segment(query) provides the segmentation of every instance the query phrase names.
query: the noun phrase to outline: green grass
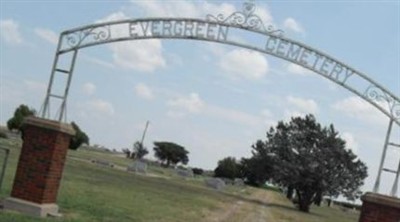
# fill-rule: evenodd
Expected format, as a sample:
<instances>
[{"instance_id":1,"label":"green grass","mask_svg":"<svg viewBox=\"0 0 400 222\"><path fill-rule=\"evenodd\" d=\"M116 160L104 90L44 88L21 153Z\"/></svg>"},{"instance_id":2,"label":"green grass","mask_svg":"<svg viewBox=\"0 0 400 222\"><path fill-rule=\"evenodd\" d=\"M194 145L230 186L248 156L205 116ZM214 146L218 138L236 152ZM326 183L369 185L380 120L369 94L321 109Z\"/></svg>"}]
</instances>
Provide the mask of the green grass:
<instances>
[{"instance_id":1,"label":"green grass","mask_svg":"<svg viewBox=\"0 0 400 222\"><path fill-rule=\"evenodd\" d=\"M194 180L189 182L182 179L168 179L148 177L110 168L101 167L75 158L93 157L106 159L122 165L129 164L130 160L112 156L99 152L92 152L93 156L87 151L69 151L58 198L58 203L64 216L62 219L51 219L41 220L16 213L4 212L0 213L0 221L98 221L198 221L209 213L220 208L221 204L234 201L233 197L224 194L204 187L202 182ZM16 144L11 144L6 140L1 140L0 145L12 149L3 186L0 194L3 198L9 196L16 167L20 147Z\"/></svg>"},{"instance_id":2,"label":"green grass","mask_svg":"<svg viewBox=\"0 0 400 222\"><path fill-rule=\"evenodd\" d=\"M328 207L324 206L319 207L317 206L311 206L310 213L304 213L297 210L286 198L283 194L276 192L271 192L270 195L271 204L270 207L270 213L274 216L272 217L280 221L285 221L308 222L354 222L358 221L359 216L359 212L348 209L344 210L344 209L337 206Z\"/></svg>"},{"instance_id":3,"label":"green grass","mask_svg":"<svg viewBox=\"0 0 400 222\"><path fill-rule=\"evenodd\" d=\"M173 170L161 168L154 166L148 167L151 173L165 176L165 178L143 176L116 169L98 166L85 160L96 159L102 159L110 161L121 166L128 166L133 160L119 157L107 152L88 150L69 151L68 156L58 197L58 203L64 216L60 218L53 218L39 219L13 212L6 211L0 212L0 222L63 221L85 222L98 221L108 221L113 222L136 221L209 221L210 215L223 212L238 201L247 201L256 207L260 204L250 200L255 189L245 189L233 187L229 187L223 192L218 192L205 187L202 180L198 178L185 180L175 175ZM270 196L266 210L281 221L329 221L357 222L358 214L352 213L345 213L335 208L312 208L312 214L306 214L299 212L280 194L276 192L262 190ZM10 156L2 188L0 192L0 197L4 198L10 195L19 155L21 142L8 139L0 139L0 146L11 149ZM2 159L0 154L0 164Z\"/></svg>"}]
</instances>

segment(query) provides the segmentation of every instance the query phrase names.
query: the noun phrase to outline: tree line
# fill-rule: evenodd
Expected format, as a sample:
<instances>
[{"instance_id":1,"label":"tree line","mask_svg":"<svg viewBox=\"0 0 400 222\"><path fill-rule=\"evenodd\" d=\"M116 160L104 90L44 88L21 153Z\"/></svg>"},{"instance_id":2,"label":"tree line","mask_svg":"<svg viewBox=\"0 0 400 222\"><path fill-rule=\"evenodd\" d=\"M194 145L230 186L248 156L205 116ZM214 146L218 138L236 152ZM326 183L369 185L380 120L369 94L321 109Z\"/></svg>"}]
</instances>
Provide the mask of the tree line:
<instances>
[{"instance_id":1,"label":"tree line","mask_svg":"<svg viewBox=\"0 0 400 222\"><path fill-rule=\"evenodd\" d=\"M364 180L368 175L366 166L351 150L346 148L346 142L339 135L339 133L332 124L326 127L317 122L313 115L308 115L304 117L296 117L287 122L280 121L275 127L272 127L267 131L265 140L257 140L252 146L252 157L238 160L232 157L228 157L219 161L215 172L215 176L220 177L235 178L236 177L244 179L246 183L256 186L263 186L267 181L271 181L275 184L286 189L288 198L291 198L295 192L298 209L305 212L309 212L309 208L312 203L320 203L323 196L336 197L341 195L350 200L354 200L360 197L362 193L359 188L364 184Z\"/></svg>"},{"instance_id":2,"label":"tree line","mask_svg":"<svg viewBox=\"0 0 400 222\"><path fill-rule=\"evenodd\" d=\"M295 193L298 209L308 213L311 203L320 203L323 196L336 197L341 195L350 200L354 200L362 195L360 188L364 183L364 179L368 176L366 166L352 151L346 147L346 142L340 137L338 132L331 123L329 126L322 126L312 114L304 117L293 117L289 122L279 121L277 125L269 129L266 133L266 138L258 140L251 146L251 157L237 160L233 157L228 157L220 160L214 171L214 177L232 178L242 178L248 184L255 186L263 186L268 180L286 190L287 197L291 198ZM171 142L154 142L154 156L161 161L162 166L167 167L180 163L186 165L189 160L188 156L189 152L181 145ZM36 116L36 111L25 105L20 105L15 111L13 117L7 121L8 130L22 131L23 119L28 116ZM76 132L71 138L69 148L75 150L84 143L89 145L89 138L74 121L70 123ZM135 142L132 149L122 149L128 158L141 159L150 152L141 142ZM203 169L195 168L196 174L203 174Z\"/></svg>"}]
</instances>

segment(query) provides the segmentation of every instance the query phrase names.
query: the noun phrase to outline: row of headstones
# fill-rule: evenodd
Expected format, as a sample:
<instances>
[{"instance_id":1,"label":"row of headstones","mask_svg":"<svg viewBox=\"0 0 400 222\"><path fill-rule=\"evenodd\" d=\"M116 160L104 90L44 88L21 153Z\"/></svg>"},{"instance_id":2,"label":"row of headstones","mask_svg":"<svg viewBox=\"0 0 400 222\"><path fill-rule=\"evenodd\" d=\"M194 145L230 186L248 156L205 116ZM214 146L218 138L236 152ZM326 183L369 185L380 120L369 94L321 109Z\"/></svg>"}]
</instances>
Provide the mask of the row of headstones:
<instances>
[{"instance_id":1,"label":"row of headstones","mask_svg":"<svg viewBox=\"0 0 400 222\"><path fill-rule=\"evenodd\" d=\"M221 190L227 186L227 185L240 186L244 186L244 182L242 179L238 178L233 179L225 178L206 178L205 181L206 186L217 190ZM147 174L147 169L148 167L146 162L138 161L136 161L127 167L127 171L128 171ZM190 169L182 169L178 168L177 170L176 168L176 174L184 178L193 178L194 176L193 171ZM111 163L106 161L100 160L92 160L92 162L98 164L96 165L113 167L114 165Z\"/></svg>"},{"instance_id":2,"label":"row of headstones","mask_svg":"<svg viewBox=\"0 0 400 222\"><path fill-rule=\"evenodd\" d=\"M207 178L209 179L205 179L205 182L206 186L213 188L217 190L221 190L225 188L227 185L231 185L241 187L245 186L243 179L237 178L233 179L225 178Z\"/></svg>"}]
</instances>

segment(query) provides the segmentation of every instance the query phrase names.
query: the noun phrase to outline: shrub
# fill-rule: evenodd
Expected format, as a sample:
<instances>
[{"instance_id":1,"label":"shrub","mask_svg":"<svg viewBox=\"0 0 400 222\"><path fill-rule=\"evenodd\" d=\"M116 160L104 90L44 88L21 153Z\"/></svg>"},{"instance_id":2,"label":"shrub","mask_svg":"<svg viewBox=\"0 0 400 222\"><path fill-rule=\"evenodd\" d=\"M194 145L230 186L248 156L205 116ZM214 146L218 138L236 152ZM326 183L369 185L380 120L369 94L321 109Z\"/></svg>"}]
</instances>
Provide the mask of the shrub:
<instances>
[{"instance_id":1,"label":"shrub","mask_svg":"<svg viewBox=\"0 0 400 222\"><path fill-rule=\"evenodd\" d=\"M0 132L0 138L2 138L7 139L8 137L6 133L2 132Z\"/></svg>"}]
</instances>

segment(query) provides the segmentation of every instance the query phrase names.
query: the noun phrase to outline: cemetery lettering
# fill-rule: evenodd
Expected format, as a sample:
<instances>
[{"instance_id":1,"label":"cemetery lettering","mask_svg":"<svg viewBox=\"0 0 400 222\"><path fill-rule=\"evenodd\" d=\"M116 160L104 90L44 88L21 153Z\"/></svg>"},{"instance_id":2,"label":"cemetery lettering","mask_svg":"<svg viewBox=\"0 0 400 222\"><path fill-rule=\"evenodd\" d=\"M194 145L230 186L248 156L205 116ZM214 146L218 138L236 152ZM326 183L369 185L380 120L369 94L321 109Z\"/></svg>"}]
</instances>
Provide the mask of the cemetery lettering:
<instances>
[{"instance_id":1,"label":"cemetery lettering","mask_svg":"<svg viewBox=\"0 0 400 222\"><path fill-rule=\"evenodd\" d=\"M336 61L330 58L323 55L316 51L308 49L307 48L293 42L286 41L285 39L278 38L273 36L269 36L266 43L265 48L266 52L289 60L300 64L317 72L330 77L344 84L349 77L353 75L355 71Z\"/></svg>"},{"instance_id":2,"label":"cemetery lettering","mask_svg":"<svg viewBox=\"0 0 400 222\"><path fill-rule=\"evenodd\" d=\"M193 37L201 39L206 39L220 41L227 41L229 27L217 24L198 21L187 21L161 20L159 21L149 21L131 22L129 25L129 33L132 38L145 37L150 37L148 36L157 37L179 37L188 38Z\"/></svg>"}]
</instances>

